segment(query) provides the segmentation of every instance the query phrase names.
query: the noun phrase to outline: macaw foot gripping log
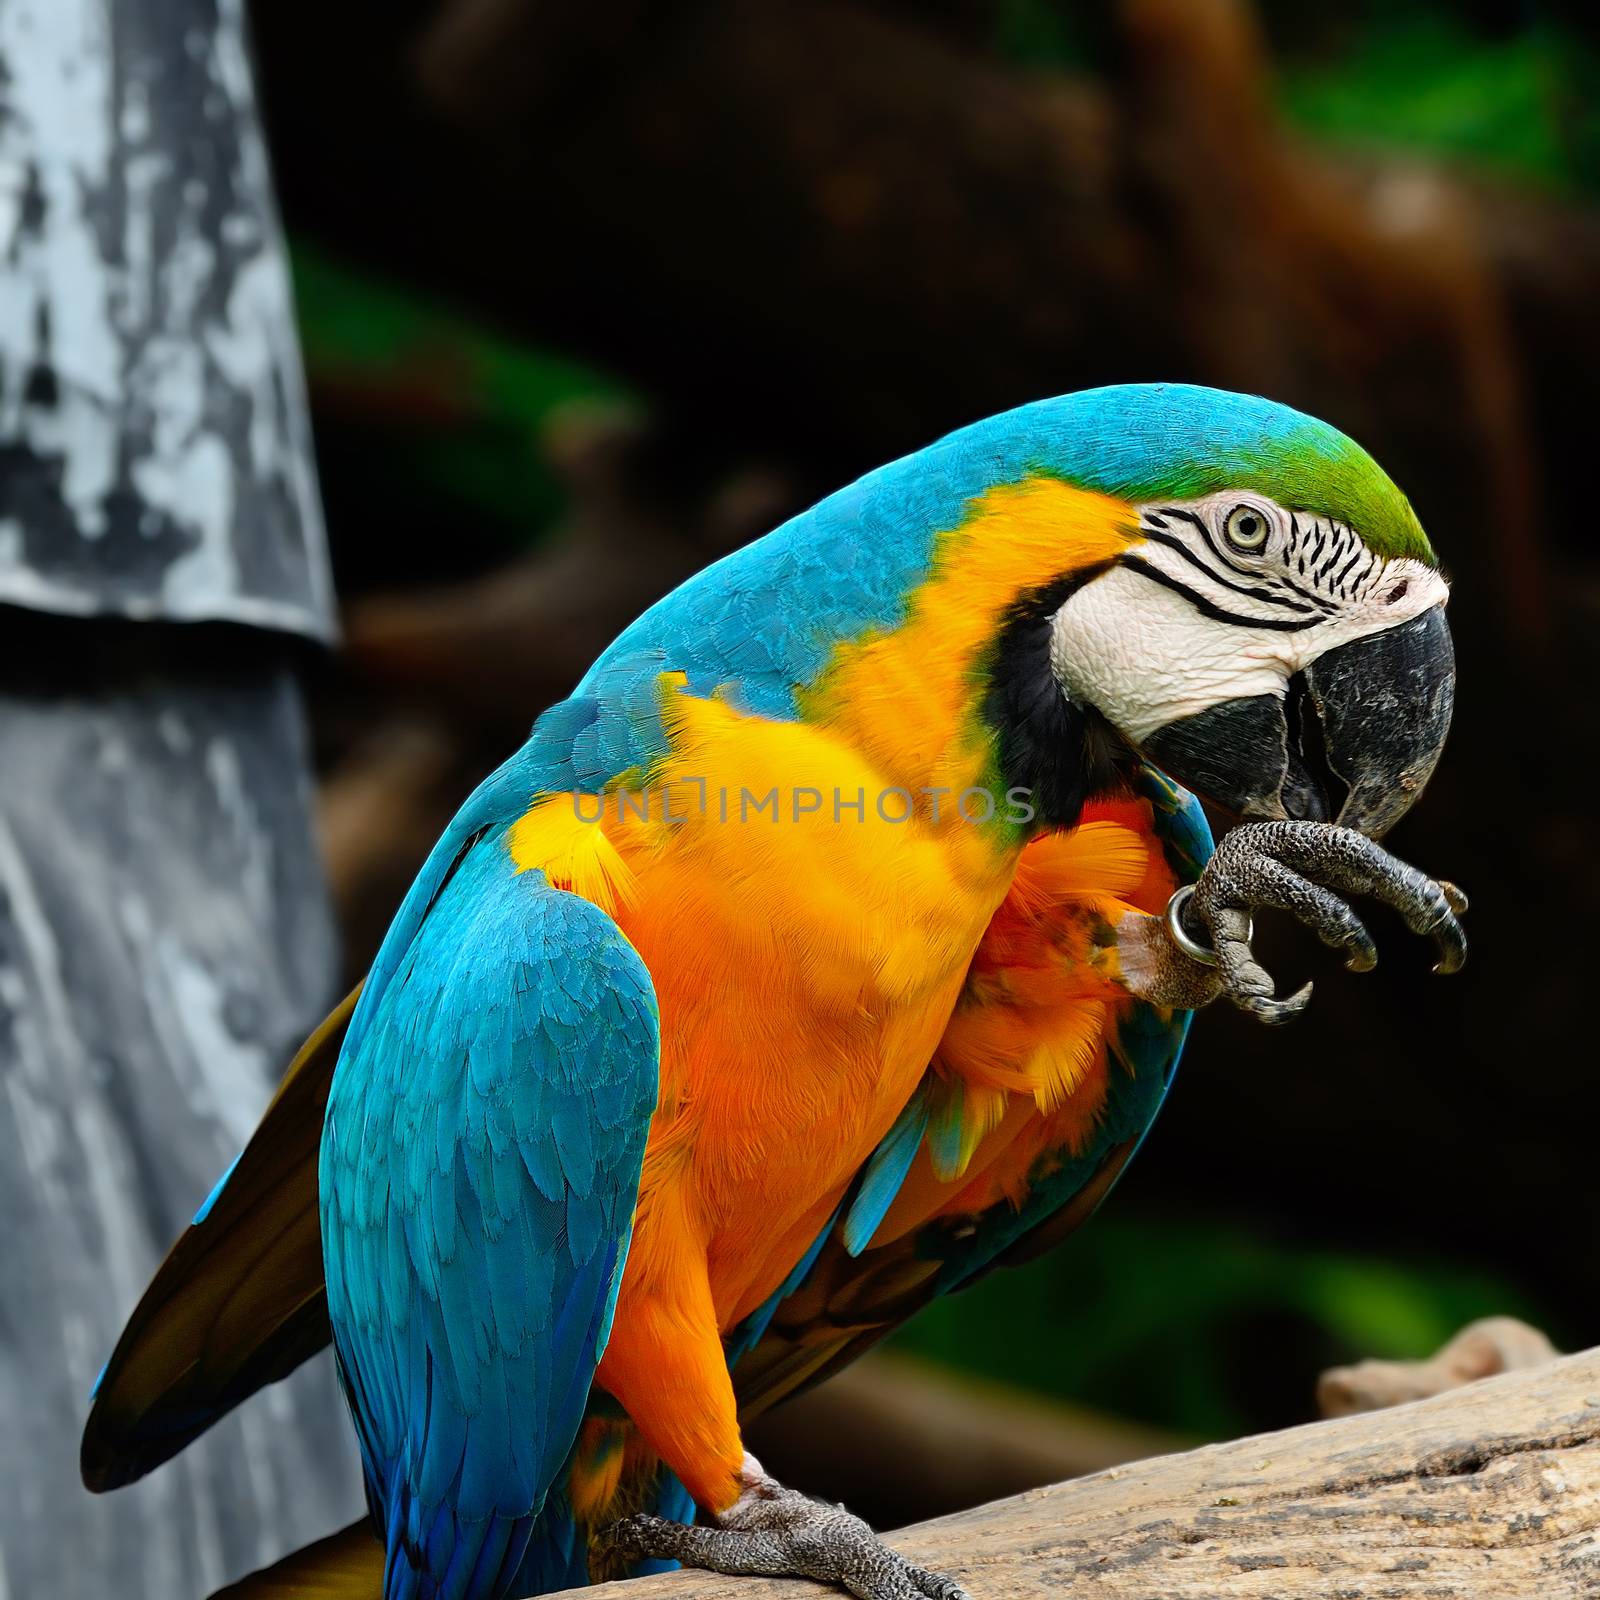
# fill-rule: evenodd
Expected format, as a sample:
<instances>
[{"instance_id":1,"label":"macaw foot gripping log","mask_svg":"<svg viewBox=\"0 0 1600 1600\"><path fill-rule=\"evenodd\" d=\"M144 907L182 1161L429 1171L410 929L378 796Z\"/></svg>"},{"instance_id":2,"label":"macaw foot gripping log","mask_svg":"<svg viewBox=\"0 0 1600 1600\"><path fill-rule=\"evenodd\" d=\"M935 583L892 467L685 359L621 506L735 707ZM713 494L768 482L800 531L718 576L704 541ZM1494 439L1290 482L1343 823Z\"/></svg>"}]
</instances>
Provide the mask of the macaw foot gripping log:
<instances>
[{"instance_id":1,"label":"macaw foot gripping log","mask_svg":"<svg viewBox=\"0 0 1600 1600\"><path fill-rule=\"evenodd\" d=\"M1366 453L1330 426L1266 400L1191 387L1147 384L1066 395L980 422L867 476L683 585L630 626L461 808L403 902L366 980L298 1056L256 1135L159 1270L110 1361L84 1432L83 1476L101 1491L137 1479L331 1338L363 1459L370 1520L283 1568L300 1594L502 1600L680 1561L721 1571L809 1575L873 1600L959 1596L955 1581L910 1567L856 1518L777 1485L744 1450L740 1423L836 1371L932 1299L1057 1243L1092 1214L1143 1139L1169 1090L1192 1012L1220 995L1271 1023L1304 1009L1311 986L1283 999L1251 951L1252 912L1287 910L1362 970L1376 954L1346 895L1386 900L1454 971L1465 957L1459 892L1394 859L1375 842L1421 793L1446 738L1454 685L1445 578L1407 501ZM1240 819L1215 847L1196 794Z\"/></svg>"}]
</instances>

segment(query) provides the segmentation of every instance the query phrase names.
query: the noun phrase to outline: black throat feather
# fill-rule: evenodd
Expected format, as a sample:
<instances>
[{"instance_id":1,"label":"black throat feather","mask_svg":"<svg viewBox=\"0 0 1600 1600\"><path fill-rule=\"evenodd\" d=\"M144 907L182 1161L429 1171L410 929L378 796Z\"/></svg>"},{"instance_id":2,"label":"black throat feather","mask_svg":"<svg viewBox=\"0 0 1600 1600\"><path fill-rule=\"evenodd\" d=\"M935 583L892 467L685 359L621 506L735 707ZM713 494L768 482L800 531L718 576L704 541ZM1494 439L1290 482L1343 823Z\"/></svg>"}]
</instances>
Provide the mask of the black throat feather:
<instances>
[{"instance_id":1,"label":"black throat feather","mask_svg":"<svg viewBox=\"0 0 1600 1600\"><path fill-rule=\"evenodd\" d=\"M1126 790L1138 757L1095 708L1074 705L1061 690L1050 663L1053 616L1072 594L1108 569L1107 562L1064 577L1020 597L1007 609L993 654L982 712L997 738L1000 779L1007 790L1025 789L1035 813L1034 829L1061 829L1075 825L1088 798Z\"/></svg>"}]
</instances>

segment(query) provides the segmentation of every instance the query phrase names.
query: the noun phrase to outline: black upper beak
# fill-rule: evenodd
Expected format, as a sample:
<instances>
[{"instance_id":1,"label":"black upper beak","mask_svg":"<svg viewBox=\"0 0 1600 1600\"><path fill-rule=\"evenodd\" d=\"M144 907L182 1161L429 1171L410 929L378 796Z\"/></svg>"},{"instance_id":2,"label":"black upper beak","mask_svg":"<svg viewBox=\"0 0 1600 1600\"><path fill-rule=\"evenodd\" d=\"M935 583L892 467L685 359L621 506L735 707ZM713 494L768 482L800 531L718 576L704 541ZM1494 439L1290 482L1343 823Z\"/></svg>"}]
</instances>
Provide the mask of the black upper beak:
<instances>
[{"instance_id":1,"label":"black upper beak","mask_svg":"<svg viewBox=\"0 0 1600 1600\"><path fill-rule=\"evenodd\" d=\"M1262 696L1224 703L1161 728L1144 743L1144 753L1176 779L1243 817L1331 820L1377 838L1391 828L1417 798L1437 762L1448 731L1454 699L1454 656L1443 608L1437 606L1410 621L1328 651L1291 680L1286 696Z\"/></svg>"}]
</instances>

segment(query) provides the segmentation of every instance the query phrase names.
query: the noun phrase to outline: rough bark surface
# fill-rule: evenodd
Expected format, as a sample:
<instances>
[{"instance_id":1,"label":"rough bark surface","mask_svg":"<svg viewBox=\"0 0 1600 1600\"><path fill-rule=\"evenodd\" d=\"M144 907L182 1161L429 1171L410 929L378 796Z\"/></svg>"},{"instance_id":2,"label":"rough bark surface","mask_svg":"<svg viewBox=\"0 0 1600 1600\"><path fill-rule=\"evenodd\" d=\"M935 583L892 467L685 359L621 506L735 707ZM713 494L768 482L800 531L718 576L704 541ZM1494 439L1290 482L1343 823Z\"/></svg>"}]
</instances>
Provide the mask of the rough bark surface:
<instances>
[{"instance_id":1,"label":"rough bark surface","mask_svg":"<svg viewBox=\"0 0 1600 1600\"><path fill-rule=\"evenodd\" d=\"M56 613L238 621L322 638L332 632L332 605L287 274L251 77L242 0L0 0L0 599Z\"/></svg>"},{"instance_id":2,"label":"rough bark surface","mask_svg":"<svg viewBox=\"0 0 1600 1600\"><path fill-rule=\"evenodd\" d=\"M302 713L293 680L280 669L249 669L196 688L157 675L118 689L0 693L0 1264L5 1289L0 1314L0 1593L88 1600L112 1588L130 1600L200 1595L359 1508L359 1471L331 1371L321 1362L226 1421L180 1459L134 1488L97 1500L78 1483L77 1443L91 1387L149 1273L251 1130L285 1060L318 1019L335 969L334 935L311 831Z\"/></svg>"},{"instance_id":3,"label":"rough bark surface","mask_svg":"<svg viewBox=\"0 0 1600 1600\"><path fill-rule=\"evenodd\" d=\"M1135 1600L1469 1600L1564 1600L1600 1590L1600 1352L1591 1351L1394 1409L1316 1424L1117 1468L904 1530L889 1541L913 1560L961 1578L978 1600L1069 1594ZM694 1573L676 1573L582 1592L591 1600L800 1600L820 1594L816 1587Z\"/></svg>"}]
</instances>

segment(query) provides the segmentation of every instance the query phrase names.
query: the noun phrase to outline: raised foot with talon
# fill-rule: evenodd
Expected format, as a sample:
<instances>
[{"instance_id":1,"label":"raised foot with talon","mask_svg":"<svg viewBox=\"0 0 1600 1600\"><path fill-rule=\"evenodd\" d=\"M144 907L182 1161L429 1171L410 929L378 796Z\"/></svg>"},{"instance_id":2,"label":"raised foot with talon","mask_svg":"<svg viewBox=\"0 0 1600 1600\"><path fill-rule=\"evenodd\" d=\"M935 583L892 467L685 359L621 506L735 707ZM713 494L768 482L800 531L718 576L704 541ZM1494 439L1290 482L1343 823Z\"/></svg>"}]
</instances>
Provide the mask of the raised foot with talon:
<instances>
[{"instance_id":1,"label":"raised foot with talon","mask_svg":"<svg viewBox=\"0 0 1600 1600\"><path fill-rule=\"evenodd\" d=\"M1440 952L1435 972L1455 973L1465 962L1467 945L1458 917L1467 909L1466 897L1453 884L1432 879L1393 856L1358 831L1322 822L1277 821L1241 824L1224 836L1191 891L1174 896L1174 937L1191 954L1211 953L1224 991L1235 1004L1267 1023L1282 1023L1303 1012L1313 992L1310 982L1285 999L1277 1000L1274 981L1257 961L1251 947L1253 910L1285 910L1313 930L1325 945L1347 952L1346 966L1355 971L1371 970L1378 956L1369 932L1340 894L1368 894L1396 909L1414 933L1433 938Z\"/></svg>"},{"instance_id":2,"label":"raised foot with talon","mask_svg":"<svg viewBox=\"0 0 1600 1600\"><path fill-rule=\"evenodd\" d=\"M690 1526L647 1515L629 1517L604 1530L600 1537L605 1550L637 1558L675 1559L684 1565L729 1574L810 1578L840 1586L864 1600L971 1600L955 1580L916 1567L881 1542L864 1521L840 1507L814 1500L767 1477L753 1457L746 1456L742 1477L744 1493L712 1526Z\"/></svg>"}]
</instances>

